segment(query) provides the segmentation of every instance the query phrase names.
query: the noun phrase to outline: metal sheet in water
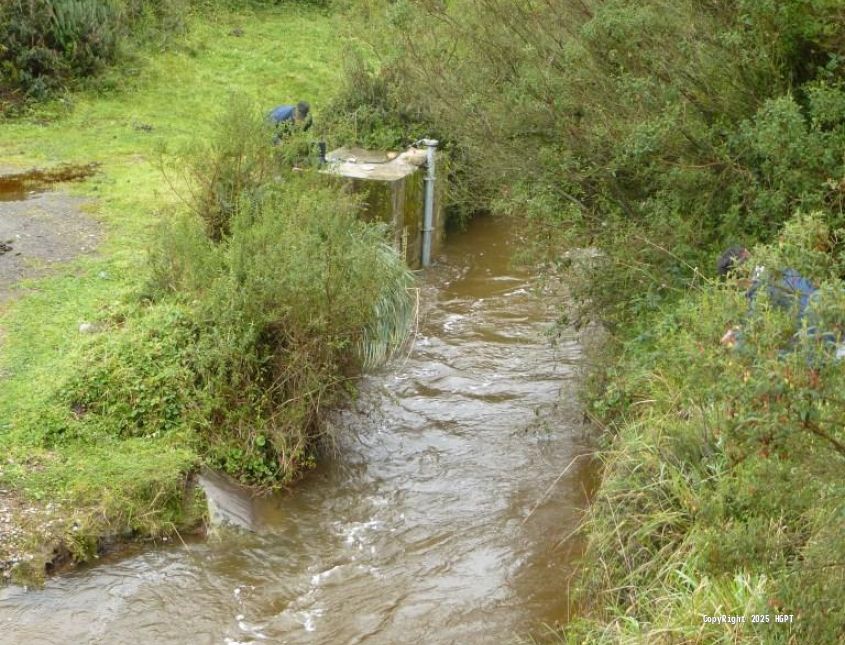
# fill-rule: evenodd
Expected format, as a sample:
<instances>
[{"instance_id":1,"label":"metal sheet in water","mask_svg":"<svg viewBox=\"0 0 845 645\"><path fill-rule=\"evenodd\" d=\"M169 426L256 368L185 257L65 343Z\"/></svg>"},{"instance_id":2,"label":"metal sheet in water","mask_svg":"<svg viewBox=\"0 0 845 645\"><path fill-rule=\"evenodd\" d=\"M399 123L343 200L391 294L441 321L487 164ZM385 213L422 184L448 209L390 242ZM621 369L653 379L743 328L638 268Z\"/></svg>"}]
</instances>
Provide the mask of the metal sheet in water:
<instances>
[{"instance_id":1,"label":"metal sheet in water","mask_svg":"<svg viewBox=\"0 0 845 645\"><path fill-rule=\"evenodd\" d=\"M233 531L206 542L146 551L50 580L43 591L0 590L0 643L497 643L567 617L567 587L579 545L558 542L576 527L592 481L592 467L584 456L589 450L573 395L580 349L573 338L551 348L544 333L554 314L531 288L529 276L510 267L511 235L505 223L483 219L448 241L446 263L429 273L422 298L426 305L418 338L411 353L388 373L366 379L361 407L337 419L344 431L336 458L327 461L293 491L277 497L253 501L250 510L256 533Z\"/></svg>"}]
</instances>

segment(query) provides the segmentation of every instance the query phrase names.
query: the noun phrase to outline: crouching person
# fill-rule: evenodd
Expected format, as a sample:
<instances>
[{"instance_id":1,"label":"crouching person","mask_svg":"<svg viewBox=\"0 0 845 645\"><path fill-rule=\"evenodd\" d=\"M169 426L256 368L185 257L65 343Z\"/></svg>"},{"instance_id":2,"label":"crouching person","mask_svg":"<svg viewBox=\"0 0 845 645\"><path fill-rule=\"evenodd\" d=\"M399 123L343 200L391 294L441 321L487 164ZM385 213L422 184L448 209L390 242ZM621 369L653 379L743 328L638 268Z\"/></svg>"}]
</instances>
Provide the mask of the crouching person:
<instances>
[{"instance_id":1,"label":"crouching person","mask_svg":"<svg viewBox=\"0 0 845 645\"><path fill-rule=\"evenodd\" d=\"M280 105L271 110L267 118L275 127L274 143L277 144L284 138L296 130L307 131L312 125L313 121L310 111L310 104L305 101L301 101L294 105Z\"/></svg>"},{"instance_id":2,"label":"crouching person","mask_svg":"<svg viewBox=\"0 0 845 645\"><path fill-rule=\"evenodd\" d=\"M845 345L842 341L842 329L837 329L830 311L833 300L842 300L842 292L821 291L806 278L791 268L772 270L757 265L750 273L750 277L737 280L738 286L746 289L745 294L748 304L748 315L753 314L760 292L766 293L771 304L775 308L792 314L796 331L793 337L790 350L799 344L809 342L819 347L824 354L833 356L834 361L845 358ZM751 259L751 253L744 247L736 246L726 249L717 262L717 271L721 277L726 277ZM736 347L742 343L742 327L736 326L728 329L719 342L725 346ZM842 310L838 302L833 308L834 312Z\"/></svg>"}]
</instances>

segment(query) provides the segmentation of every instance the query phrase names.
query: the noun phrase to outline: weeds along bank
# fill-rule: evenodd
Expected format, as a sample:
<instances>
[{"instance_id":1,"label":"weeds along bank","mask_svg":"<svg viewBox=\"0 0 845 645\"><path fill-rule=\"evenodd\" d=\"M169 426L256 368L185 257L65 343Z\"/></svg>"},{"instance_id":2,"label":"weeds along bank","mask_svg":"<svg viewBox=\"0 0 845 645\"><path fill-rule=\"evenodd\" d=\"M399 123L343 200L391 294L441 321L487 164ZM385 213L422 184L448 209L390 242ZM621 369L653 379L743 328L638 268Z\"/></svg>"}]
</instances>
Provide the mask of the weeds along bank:
<instances>
[{"instance_id":1,"label":"weeds along bank","mask_svg":"<svg viewBox=\"0 0 845 645\"><path fill-rule=\"evenodd\" d=\"M311 169L293 173L291 165L308 143L295 137L276 148L262 118L264 106L308 97L318 105L332 83L334 16L300 8L254 6L248 10L219 11L209 16L192 15L184 40L171 52L149 56L122 89L107 93L77 92L56 103L33 105L28 113L1 124L0 157L20 166L82 160L101 162L99 174L77 190L93 199L89 214L102 223L105 238L97 256L86 257L23 289L20 298L4 304L0 438L2 504L12 512L15 530L0 536L0 568L5 575L13 564L20 579L37 578L59 542L77 559L94 557L101 536L170 536L197 523L204 509L185 495L188 475L204 463L219 468L250 484L270 488L288 484L313 465L320 447L332 440L323 418L326 410L354 395L356 376L386 358L404 338L410 316L410 275L375 227L356 221L356 201L327 187ZM281 39L292 49L282 69L273 57Z\"/></svg>"},{"instance_id":2,"label":"weeds along bank","mask_svg":"<svg viewBox=\"0 0 845 645\"><path fill-rule=\"evenodd\" d=\"M673 305L638 328L638 337L628 340L606 377L604 391L593 393L592 412L609 422L603 455L604 477L585 526L590 543L580 584L584 616L560 636L568 642L795 642L837 643L843 638L842 556L845 551L845 433L841 393L845 380L842 361L834 358L834 348L811 333L802 333L794 313L774 305L767 286L750 311L744 293L755 267L747 265L738 276L722 284L704 281ZM808 314L821 330L841 338L845 317L842 251L830 252L831 231L817 214L788 221L776 243L752 250L755 266L796 267L820 287ZM729 326L742 325L742 342L731 350L718 341ZM742 617L738 624L706 623L704 618Z\"/></svg>"},{"instance_id":3,"label":"weeds along bank","mask_svg":"<svg viewBox=\"0 0 845 645\"><path fill-rule=\"evenodd\" d=\"M452 155L454 210L497 209L523 219L525 255L566 278L575 305L562 299L562 322L600 319L612 336L587 395L589 410L605 425L604 478L585 530L591 546L580 585L585 614L558 636L576 642L839 642L842 638L845 483L841 361L800 333L794 316L760 298L750 313L740 283L715 280L715 258L727 243L743 242L771 275L792 267L820 286L823 330L841 339L845 165L845 5L836 0L771 2L477 1L363 3L361 34L381 56L377 67L349 56L348 85L337 101L344 107L340 125L363 141L400 140L424 122ZM732 352L718 343L728 324L745 326L741 349ZM731 626L704 623L702 615L746 615L746 623ZM770 616L771 624L752 624L753 614ZM595 253L572 254L572 247L595 247ZM774 624L776 614L792 615L792 622Z\"/></svg>"}]
</instances>

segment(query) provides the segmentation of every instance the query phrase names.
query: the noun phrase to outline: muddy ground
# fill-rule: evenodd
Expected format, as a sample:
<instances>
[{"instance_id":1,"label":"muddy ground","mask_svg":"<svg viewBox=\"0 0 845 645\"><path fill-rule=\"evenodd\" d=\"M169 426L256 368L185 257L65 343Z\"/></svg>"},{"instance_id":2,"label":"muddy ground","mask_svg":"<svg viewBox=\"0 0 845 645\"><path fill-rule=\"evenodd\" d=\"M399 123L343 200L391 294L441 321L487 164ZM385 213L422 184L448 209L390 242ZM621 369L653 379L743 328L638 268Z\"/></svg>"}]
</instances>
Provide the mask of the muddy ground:
<instances>
[{"instance_id":1,"label":"muddy ground","mask_svg":"<svg viewBox=\"0 0 845 645\"><path fill-rule=\"evenodd\" d=\"M100 224L85 211L90 208L91 200L52 190L45 190L46 186L21 182L3 182L0 175L0 227L0 304L17 294L20 281L45 275L58 264L70 261L81 254L93 251L100 239Z\"/></svg>"},{"instance_id":2,"label":"muddy ground","mask_svg":"<svg viewBox=\"0 0 845 645\"><path fill-rule=\"evenodd\" d=\"M43 576L46 567L55 562L62 551L61 545L63 536L66 531L67 516L52 504L34 504L22 499L8 488L0 488L0 586L11 581L15 570L24 580L36 582Z\"/></svg>"}]
</instances>

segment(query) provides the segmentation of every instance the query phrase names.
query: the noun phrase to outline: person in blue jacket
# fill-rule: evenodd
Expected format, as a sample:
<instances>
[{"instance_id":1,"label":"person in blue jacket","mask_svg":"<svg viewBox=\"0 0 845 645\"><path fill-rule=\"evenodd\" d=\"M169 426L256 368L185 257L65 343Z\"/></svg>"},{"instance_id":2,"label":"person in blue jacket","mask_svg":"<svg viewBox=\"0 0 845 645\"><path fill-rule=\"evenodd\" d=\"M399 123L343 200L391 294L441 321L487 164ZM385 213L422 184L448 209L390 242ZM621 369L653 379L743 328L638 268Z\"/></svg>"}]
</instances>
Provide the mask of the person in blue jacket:
<instances>
[{"instance_id":1,"label":"person in blue jacket","mask_svg":"<svg viewBox=\"0 0 845 645\"><path fill-rule=\"evenodd\" d=\"M807 327L803 332L807 337L814 338L835 349L837 359L841 357L841 345L833 334L818 329L816 318L808 308L817 293L817 288L806 278L793 269L789 268L773 272L757 266L752 273L750 281L740 282L747 287L746 294L749 312L753 311L756 299L763 287L772 305L780 309L794 312L796 326L800 328L806 319ZM750 258L750 253L746 248L739 246L727 248L717 261L717 270L720 276L724 277L744 263ZM725 333L720 342L725 345L732 347L741 342L741 329L733 326Z\"/></svg>"},{"instance_id":2,"label":"person in blue jacket","mask_svg":"<svg viewBox=\"0 0 845 645\"><path fill-rule=\"evenodd\" d=\"M298 127L306 131L312 126L312 118L310 112L310 104L305 101L301 101L294 105L280 105L272 109L268 115L268 120L276 126L277 132L275 139L277 143L283 135L288 134Z\"/></svg>"}]
</instances>

